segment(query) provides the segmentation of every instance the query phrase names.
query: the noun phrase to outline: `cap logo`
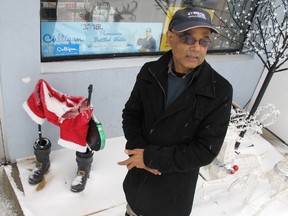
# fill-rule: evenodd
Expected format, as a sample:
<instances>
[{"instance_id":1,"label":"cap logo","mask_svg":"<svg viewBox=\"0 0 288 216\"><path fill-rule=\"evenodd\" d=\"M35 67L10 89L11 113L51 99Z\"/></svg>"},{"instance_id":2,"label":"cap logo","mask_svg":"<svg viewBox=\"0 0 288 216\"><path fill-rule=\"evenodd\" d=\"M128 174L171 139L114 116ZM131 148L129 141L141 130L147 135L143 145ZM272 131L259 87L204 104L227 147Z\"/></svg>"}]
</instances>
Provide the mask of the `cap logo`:
<instances>
[{"instance_id":1,"label":"cap logo","mask_svg":"<svg viewBox=\"0 0 288 216\"><path fill-rule=\"evenodd\" d=\"M187 18L198 18L205 19L206 21L206 17L205 14L197 11L190 11L192 12L188 12L187 16L189 17Z\"/></svg>"}]
</instances>

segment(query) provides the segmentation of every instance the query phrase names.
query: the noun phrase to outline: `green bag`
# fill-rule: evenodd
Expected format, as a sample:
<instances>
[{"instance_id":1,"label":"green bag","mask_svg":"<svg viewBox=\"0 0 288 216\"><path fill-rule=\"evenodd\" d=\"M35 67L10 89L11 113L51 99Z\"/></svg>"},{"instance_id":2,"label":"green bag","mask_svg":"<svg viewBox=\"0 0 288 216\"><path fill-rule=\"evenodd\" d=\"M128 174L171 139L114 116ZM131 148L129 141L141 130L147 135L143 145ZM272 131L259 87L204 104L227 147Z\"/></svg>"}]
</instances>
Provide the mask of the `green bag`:
<instances>
[{"instance_id":1,"label":"green bag","mask_svg":"<svg viewBox=\"0 0 288 216\"><path fill-rule=\"evenodd\" d=\"M105 146L105 142L106 142L104 131L101 123L93 114L89 122L88 134L87 135L86 141L90 149L96 151L102 150Z\"/></svg>"},{"instance_id":2,"label":"green bag","mask_svg":"<svg viewBox=\"0 0 288 216\"><path fill-rule=\"evenodd\" d=\"M94 114L92 114L92 116L89 122L88 135L87 133L86 142L88 144L88 148L90 148L90 150L97 151L101 150L105 147L105 143L106 141L104 131L101 122L96 118ZM91 83L88 88L88 96L87 101L89 106L91 102L91 97L93 89L93 85Z\"/></svg>"}]
</instances>

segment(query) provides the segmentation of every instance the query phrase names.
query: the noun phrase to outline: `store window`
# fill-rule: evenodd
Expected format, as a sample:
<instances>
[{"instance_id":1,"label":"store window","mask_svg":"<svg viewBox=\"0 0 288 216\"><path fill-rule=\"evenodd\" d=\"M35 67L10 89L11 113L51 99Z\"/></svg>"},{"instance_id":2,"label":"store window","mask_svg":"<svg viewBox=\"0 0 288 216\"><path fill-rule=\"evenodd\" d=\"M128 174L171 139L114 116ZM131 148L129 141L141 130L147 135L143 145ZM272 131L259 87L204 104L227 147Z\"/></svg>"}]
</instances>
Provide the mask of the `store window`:
<instances>
[{"instance_id":1,"label":"store window","mask_svg":"<svg viewBox=\"0 0 288 216\"><path fill-rule=\"evenodd\" d=\"M220 26L220 21L216 17L225 17L232 20L227 10L226 6L227 0L185 1L171 0L97 0L41 0L41 58L43 62L72 59L103 58L108 57L135 56L158 55L170 49L166 43L165 35L169 21L173 13L181 7L192 4L204 7L212 14L214 26ZM230 44L224 37L214 37L208 52L227 52L241 49L241 44L235 45ZM216 16L213 15L212 10L215 10ZM243 41L244 37L239 39Z\"/></svg>"}]
</instances>

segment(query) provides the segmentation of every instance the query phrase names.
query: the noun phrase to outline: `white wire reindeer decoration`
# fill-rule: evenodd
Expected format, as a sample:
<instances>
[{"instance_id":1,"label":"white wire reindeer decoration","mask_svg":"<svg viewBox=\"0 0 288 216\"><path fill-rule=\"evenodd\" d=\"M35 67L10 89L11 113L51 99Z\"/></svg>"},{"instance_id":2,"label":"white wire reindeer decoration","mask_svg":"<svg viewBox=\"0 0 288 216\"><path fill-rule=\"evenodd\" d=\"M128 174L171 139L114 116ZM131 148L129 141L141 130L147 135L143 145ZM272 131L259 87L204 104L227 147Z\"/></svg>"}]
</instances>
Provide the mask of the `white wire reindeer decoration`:
<instances>
[{"instance_id":1,"label":"white wire reindeer decoration","mask_svg":"<svg viewBox=\"0 0 288 216\"><path fill-rule=\"evenodd\" d=\"M221 150L218 155L213 161L211 164L206 167L209 171L211 180L212 179L217 179L222 178L228 175L229 174L234 174L237 170L238 172L238 167L234 162L236 157L233 144L237 138L238 136L238 131L236 127L231 122L228 127L227 133L222 146Z\"/></svg>"},{"instance_id":2,"label":"white wire reindeer decoration","mask_svg":"<svg viewBox=\"0 0 288 216\"><path fill-rule=\"evenodd\" d=\"M232 108L231 113L230 122L236 126L238 130L239 135L241 131L248 131L253 133L262 134L262 131L263 127L267 127L275 123L277 118L280 114L280 111L276 109L275 105L274 105L270 103L263 106L259 106L255 113L252 115L240 108L235 106ZM241 141L242 137L238 136L238 141Z\"/></svg>"},{"instance_id":3,"label":"white wire reindeer decoration","mask_svg":"<svg viewBox=\"0 0 288 216\"><path fill-rule=\"evenodd\" d=\"M230 123L229 127L220 152L213 162L204 168L209 172L209 178L202 185L202 191L201 198L208 200L209 196L207 192L209 188L217 186L230 182L231 184L228 190L231 190L235 185L239 184L244 185L242 193L245 199L250 199L251 194L249 193L253 191L252 185L257 182L258 177L264 176L264 173L262 165L262 161L265 154L259 156L251 154L242 154L238 155L234 148L235 140L239 139L238 132L239 132L235 125ZM252 173L255 178L257 175L257 179L248 183L246 182L248 178Z\"/></svg>"},{"instance_id":4,"label":"white wire reindeer decoration","mask_svg":"<svg viewBox=\"0 0 288 216\"><path fill-rule=\"evenodd\" d=\"M206 200L209 199L209 195L208 195L207 191L209 187L221 184L227 182L234 173L238 171L238 165L234 164L235 159L236 157L234 149L234 143L238 136L238 131L236 127L231 122L228 127L227 133L224 140L221 150L218 155L212 162L212 163L207 166L203 167L204 170L208 171L209 175L209 177L202 185L202 189L201 198Z\"/></svg>"},{"instance_id":5,"label":"white wire reindeer decoration","mask_svg":"<svg viewBox=\"0 0 288 216\"><path fill-rule=\"evenodd\" d=\"M279 114L279 111L275 109L275 105L269 104L268 105L259 107L253 116L238 108L234 107L232 108L230 122L222 147L218 155L211 164L202 168L207 171L208 171L209 177L203 184L201 198L205 199L209 199L209 196L207 192L209 187L218 186L224 183L231 182L232 177L232 182L229 188L230 191L237 183L243 185L242 190L242 194L247 204L250 200L254 192L255 185L260 177L262 179L265 174L262 164L263 158L265 157L265 153L261 155L245 154L241 154L235 151L235 142L244 139L238 135L243 130L248 130L254 133L261 134L263 126L265 127L274 123Z\"/></svg>"},{"instance_id":6,"label":"white wire reindeer decoration","mask_svg":"<svg viewBox=\"0 0 288 216\"><path fill-rule=\"evenodd\" d=\"M269 195L268 199L262 204L258 210L254 215L255 216L260 216L261 214L271 203L272 202L281 197L288 196L288 157L287 155L284 159L275 164L274 168L265 175L268 179L270 184Z\"/></svg>"}]
</instances>

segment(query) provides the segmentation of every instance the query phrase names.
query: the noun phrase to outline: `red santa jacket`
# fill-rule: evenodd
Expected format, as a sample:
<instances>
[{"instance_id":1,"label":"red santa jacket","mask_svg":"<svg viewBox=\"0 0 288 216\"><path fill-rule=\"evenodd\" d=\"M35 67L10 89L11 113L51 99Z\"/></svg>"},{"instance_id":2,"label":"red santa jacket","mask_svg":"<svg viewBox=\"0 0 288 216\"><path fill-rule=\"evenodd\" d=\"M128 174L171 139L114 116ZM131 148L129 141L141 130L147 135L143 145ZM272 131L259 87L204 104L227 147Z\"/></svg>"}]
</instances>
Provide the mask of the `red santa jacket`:
<instances>
[{"instance_id":1,"label":"red santa jacket","mask_svg":"<svg viewBox=\"0 0 288 216\"><path fill-rule=\"evenodd\" d=\"M34 121L38 124L42 125L46 120L60 127L60 137L57 143L64 147L65 147L81 152L85 152L87 148L86 139L88 131L88 124L93 112L93 106L91 105L88 106L87 101L85 97L77 97L64 94L56 90L52 87L44 80L40 79L36 85L32 93L27 100L23 104L23 108L32 119Z\"/></svg>"}]
</instances>

